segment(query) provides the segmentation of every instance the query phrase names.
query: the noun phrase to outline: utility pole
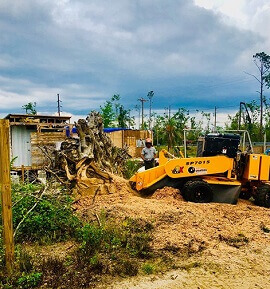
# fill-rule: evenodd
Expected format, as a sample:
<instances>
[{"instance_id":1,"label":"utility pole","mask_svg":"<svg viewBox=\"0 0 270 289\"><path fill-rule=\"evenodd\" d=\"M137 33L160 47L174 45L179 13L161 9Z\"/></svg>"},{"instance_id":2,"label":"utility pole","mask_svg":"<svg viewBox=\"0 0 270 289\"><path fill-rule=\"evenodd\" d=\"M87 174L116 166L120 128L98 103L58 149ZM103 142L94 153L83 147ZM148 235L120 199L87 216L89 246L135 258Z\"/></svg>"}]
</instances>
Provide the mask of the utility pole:
<instances>
[{"instance_id":1,"label":"utility pole","mask_svg":"<svg viewBox=\"0 0 270 289\"><path fill-rule=\"evenodd\" d=\"M238 125L238 130L240 130L241 126L241 121L242 107L242 102L240 102L239 112Z\"/></svg>"},{"instance_id":2,"label":"utility pole","mask_svg":"<svg viewBox=\"0 0 270 289\"><path fill-rule=\"evenodd\" d=\"M130 108L128 111L128 126L129 130L131 126L130 118L131 112Z\"/></svg>"},{"instance_id":3,"label":"utility pole","mask_svg":"<svg viewBox=\"0 0 270 289\"><path fill-rule=\"evenodd\" d=\"M164 108L165 112L165 116L169 117L168 116L168 107L166 107Z\"/></svg>"},{"instance_id":4,"label":"utility pole","mask_svg":"<svg viewBox=\"0 0 270 289\"><path fill-rule=\"evenodd\" d=\"M10 154L9 131L9 120L0 119L0 158L1 160L0 165L0 187L2 210L2 214L3 236L3 241L5 253L5 260L7 273L11 275L14 264L14 241L13 232L12 209L11 189L10 170Z\"/></svg>"},{"instance_id":5,"label":"utility pole","mask_svg":"<svg viewBox=\"0 0 270 289\"><path fill-rule=\"evenodd\" d=\"M141 102L142 114L142 121L141 128L144 129L144 102L145 102L149 101L143 98L141 98L137 100Z\"/></svg>"},{"instance_id":6,"label":"utility pole","mask_svg":"<svg viewBox=\"0 0 270 289\"><path fill-rule=\"evenodd\" d=\"M154 95L154 91L149 91L147 97L148 97L150 102L149 109L149 128L151 131L152 121L152 99Z\"/></svg>"},{"instance_id":7,"label":"utility pole","mask_svg":"<svg viewBox=\"0 0 270 289\"><path fill-rule=\"evenodd\" d=\"M217 108L215 105L214 118L214 132L216 132L217 122Z\"/></svg>"},{"instance_id":8,"label":"utility pole","mask_svg":"<svg viewBox=\"0 0 270 289\"><path fill-rule=\"evenodd\" d=\"M140 105L135 105L135 110L138 111L139 116L138 123L138 129L140 129L140 112L141 110Z\"/></svg>"},{"instance_id":9,"label":"utility pole","mask_svg":"<svg viewBox=\"0 0 270 289\"><path fill-rule=\"evenodd\" d=\"M262 137L263 125L263 102L264 98L263 94L264 82L264 71L263 73L264 67L263 62L261 62L260 75L260 132Z\"/></svg>"},{"instance_id":10,"label":"utility pole","mask_svg":"<svg viewBox=\"0 0 270 289\"><path fill-rule=\"evenodd\" d=\"M168 110L168 118L170 121L171 117L171 105L169 105Z\"/></svg>"},{"instance_id":11,"label":"utility pole","mask_svg":"<svg viewBox=\"0 0 270 289\"><path fill-rule=\"evenodd\" d=\"M60 117L61 113L61 106L62 108L61 103L63 101L60 100L60 96L61 95L57 94L57 98L58 110L58 114Z\"/></svg>"}]
</instances>

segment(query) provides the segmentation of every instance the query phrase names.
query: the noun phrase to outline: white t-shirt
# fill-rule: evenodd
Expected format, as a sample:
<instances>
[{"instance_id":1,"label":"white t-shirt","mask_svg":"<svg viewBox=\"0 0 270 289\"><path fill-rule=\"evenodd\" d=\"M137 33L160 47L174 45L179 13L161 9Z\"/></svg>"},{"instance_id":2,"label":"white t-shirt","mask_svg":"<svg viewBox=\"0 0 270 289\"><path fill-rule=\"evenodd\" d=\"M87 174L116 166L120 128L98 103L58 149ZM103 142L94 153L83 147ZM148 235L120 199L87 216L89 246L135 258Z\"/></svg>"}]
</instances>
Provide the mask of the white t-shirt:
<instances>
[{"instance_id":1,"label":"white t-shirt","mask_svg":"<svg viewBox=\"0 0 270 289\"><path fill-rule=\"evenodd\" d=\"M147 161L154 159L155 156L157 152L155 148L153 147L149 147L151 148L144 147L142 150L142 155L144 156L145 160L149 160Z\"/></svg>"}]
</instances>

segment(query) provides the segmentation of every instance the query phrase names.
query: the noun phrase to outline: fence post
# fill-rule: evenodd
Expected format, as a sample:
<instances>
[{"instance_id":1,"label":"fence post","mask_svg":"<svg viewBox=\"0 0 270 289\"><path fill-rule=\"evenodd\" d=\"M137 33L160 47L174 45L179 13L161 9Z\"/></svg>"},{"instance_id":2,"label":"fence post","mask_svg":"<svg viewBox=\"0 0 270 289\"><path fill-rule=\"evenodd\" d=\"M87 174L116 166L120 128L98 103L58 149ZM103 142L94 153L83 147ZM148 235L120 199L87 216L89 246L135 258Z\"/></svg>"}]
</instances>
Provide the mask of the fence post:
<instances>
[{"instance_id":1,"label":"fence post","mask_svg":"<svg viewBox=\"0 0 270 289\"><path fill-rule=\"evenodd\" d=\"M0 187L2 210L2 214L3 236L3 242L5 253L5 259L7 272L10 274L12 272L14 261L14 242L13 233L12 210L11 190L10 167L10 154L9 131L9 120L0 119Z\"/></svg>"}]
</instances>

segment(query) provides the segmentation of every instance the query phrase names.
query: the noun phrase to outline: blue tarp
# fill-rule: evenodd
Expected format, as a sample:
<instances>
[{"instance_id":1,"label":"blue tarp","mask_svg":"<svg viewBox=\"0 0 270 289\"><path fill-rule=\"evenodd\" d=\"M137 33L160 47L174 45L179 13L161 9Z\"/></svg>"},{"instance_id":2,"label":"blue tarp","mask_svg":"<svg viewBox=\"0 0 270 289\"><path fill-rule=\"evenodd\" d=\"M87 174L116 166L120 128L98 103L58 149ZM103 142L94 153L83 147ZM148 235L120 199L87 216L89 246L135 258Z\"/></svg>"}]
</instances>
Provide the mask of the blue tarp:
<instances>
[{"instance_id":1,"label":"blue tarp","mask_svg":"<svg viewBox=\"0 0 270 289\"><path fill-rule=\"evenodd\" d=\"M104 128L104 132L106 133L110 133L111 132L125 130L129 130L129 128Z\"/></svg>"},{"instance_id":2,"label":"blue tarp","mask_svg":"<svg viewBox=\"0 0 270 289\"><path fill-rule=\"evenodd\" d=\"M104 132L107 133L113 132L116 131L127 130L131 130L128 128L104 128ZM68 138L70 135L69 126L67 126L66 129L66 134ZM72 129L72 133L77 133L77 128L74 126Z\"/></svg>"}]
</instances>

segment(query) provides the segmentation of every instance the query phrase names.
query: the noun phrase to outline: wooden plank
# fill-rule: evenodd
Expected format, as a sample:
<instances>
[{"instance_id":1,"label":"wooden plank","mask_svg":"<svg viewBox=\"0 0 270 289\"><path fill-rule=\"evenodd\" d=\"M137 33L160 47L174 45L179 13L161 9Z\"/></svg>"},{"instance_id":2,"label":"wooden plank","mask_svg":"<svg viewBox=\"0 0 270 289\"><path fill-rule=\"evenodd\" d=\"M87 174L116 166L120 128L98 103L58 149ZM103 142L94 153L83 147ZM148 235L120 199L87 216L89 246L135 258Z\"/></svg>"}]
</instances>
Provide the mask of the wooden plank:
<instances>
[{"instance_id":1,"label":"wooden plank","mask_svg":"<svg viewBox=\"0 0 270 289\"><path fill-rule=\"evenodd\" d=\"M64 141L66 137L65 131L63 132L47 132L31 133L31 147L32 167L33 169L38 168L36 169L43 168L47 165L49 164L48 160L44 154L42 148L47 147L48 149L53 151L56 147L56 143Z\"/></svg>"},{"instance_id":2,"label":"wooden plank","mask_svg":"<svg viewBox=\"0 0 270 289\"><path fill-rule=\"evenodd\" d=\"M11 274L13 268L14 262L14 241L13 234L12 211L11 186L10 173L10 157L9 134L9 121L1 119L0 122L0 175L0 187L2 210L3 238L3 242L4 246L6 267L8 273Z\"/></svg>"},{"instance_id":3,"label":"wooden plank","mask_svg":"<svg viewBox=\"0 0 270 289\"><path fill-rule=\"evenodd\" d=\"M24 165L21 166L22 176L22 183L26 182L25 181L25 169Z\"/></svg>"}]
</instances>

